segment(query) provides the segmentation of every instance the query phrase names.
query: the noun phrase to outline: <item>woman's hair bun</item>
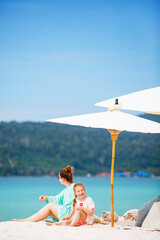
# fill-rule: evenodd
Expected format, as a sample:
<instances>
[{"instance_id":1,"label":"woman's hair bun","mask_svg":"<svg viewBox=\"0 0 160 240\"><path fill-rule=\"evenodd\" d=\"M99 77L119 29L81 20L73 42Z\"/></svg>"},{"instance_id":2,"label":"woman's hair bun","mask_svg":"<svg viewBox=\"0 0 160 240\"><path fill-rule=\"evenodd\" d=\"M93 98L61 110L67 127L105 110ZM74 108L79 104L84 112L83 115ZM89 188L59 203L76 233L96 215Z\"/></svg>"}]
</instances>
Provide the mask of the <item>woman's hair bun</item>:
<instances>
[{"instance_id":1,"label":"woman's hair bun","mask_svg":"<svg viewBox=\"0 0 160 240\"><path fill-rule=\"evenodd\" d=\"M65 178L68 182L72 183L73 181L73 175L72 175L74 168L70 166L68 166L60 170L59 175L60 173L61 178Z\"/></svg>"},{"instance_id":2,"label":"woman's hair bun","mask_svg":"<svg viewBox=\"0 0 160 240\"><path fill-rule=\"evenodd\" d=\"M74 168L70 166L68 166L65 168L67 173L72 173L74 170Z\"/></svg>"}]
</instances>

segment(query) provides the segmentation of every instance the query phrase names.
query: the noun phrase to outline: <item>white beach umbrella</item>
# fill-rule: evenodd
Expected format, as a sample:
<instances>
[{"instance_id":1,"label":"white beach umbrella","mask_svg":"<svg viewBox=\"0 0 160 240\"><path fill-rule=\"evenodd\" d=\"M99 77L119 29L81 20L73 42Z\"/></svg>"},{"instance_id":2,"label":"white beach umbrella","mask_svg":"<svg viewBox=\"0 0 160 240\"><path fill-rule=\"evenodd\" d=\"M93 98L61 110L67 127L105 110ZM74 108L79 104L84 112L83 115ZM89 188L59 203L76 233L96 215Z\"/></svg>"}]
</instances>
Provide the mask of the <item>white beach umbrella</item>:
<instances>
[{"instance_id":1,"label":"white beach umbrella","mask_svg":"<svg viewBox=\"0 0 160 240\"><path fill-rule=\"evenodd\" d=\"M113 228L114 224L114 213L113 192L113 183L114 169L115 147L116 142L118 135L121 131L139 132L146 133L160 133L160 124L155 122L138 117L128 114L121 112L120 111L118 105L115 105L114 109L111 111L97 113L81 115L77 116L68 117L52 119L47 120L47 121L57 123L65 124L82 126L87 127L100 128L104 128L108 130L111 134L112 144L112 155L111 176L111 217L112 215L111 221L111 225Z\"/></svg>"},{"instance_id":2,"label":"white beach umbrella","mask_svg":"<svg viewBox=\"0 0 160 240\"><path fill-rule=\"evenodd\" d=\"M148 133L160 133L160 124L153 121L147 120L143 118L122 112L119 110L113 110L115 111L110 111L80 115L68 117L51 119L45 121L47 121L57 123L73 125L77 125L87 127L98 128L111 129L115 129L121 131L137 132Z\"/></svg>"},{"instance_id":3,"label":"white beach umbrella","mask_svg":"<svg viewBox=\"0 0 160 240\"><path fill-rule=\"evenodd\" d=\"M153 88L136 92L118 97L113 98L105 101L99 102L95 104L96 106L107 107L109 108L113 106L115 102L115 99L118 99L118 103L120 104L121 108L122 109L139 111L148 113L160 115L160 87L157 87Z\"/></svg>"}]
</instances>

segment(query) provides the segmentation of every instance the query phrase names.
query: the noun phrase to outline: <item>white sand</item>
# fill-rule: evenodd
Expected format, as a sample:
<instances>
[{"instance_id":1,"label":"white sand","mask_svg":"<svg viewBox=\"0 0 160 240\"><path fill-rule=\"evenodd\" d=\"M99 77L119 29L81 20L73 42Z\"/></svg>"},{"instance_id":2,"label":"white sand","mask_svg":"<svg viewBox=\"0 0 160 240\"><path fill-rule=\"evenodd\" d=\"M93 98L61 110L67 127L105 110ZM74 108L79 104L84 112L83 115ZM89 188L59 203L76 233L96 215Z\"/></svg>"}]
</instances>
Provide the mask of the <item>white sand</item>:
<instances>
[{"instance_id":1,"label":"white sand","mask_svg":"<svg viewBox=\"0 0 160 240\"><path fill-rule=\"evenodd\" d=\"M54 226L56 225L51 226L47 226L44 221L36 223L28 222L11 222L13 221L5 222L0 222L0 240L58 240L101 240L105 239L110 240L114 239L115 240L119 239L126 240L156 240L160 239L160 232L156 231L152 229L148 229L135 227L128 221L125 222L121 217L120 220L116 223L114 228L111 228L110 224L108 225L97 224L91 225L86 225L78 227L74 227Z\"/></svg>"}]
</instances>

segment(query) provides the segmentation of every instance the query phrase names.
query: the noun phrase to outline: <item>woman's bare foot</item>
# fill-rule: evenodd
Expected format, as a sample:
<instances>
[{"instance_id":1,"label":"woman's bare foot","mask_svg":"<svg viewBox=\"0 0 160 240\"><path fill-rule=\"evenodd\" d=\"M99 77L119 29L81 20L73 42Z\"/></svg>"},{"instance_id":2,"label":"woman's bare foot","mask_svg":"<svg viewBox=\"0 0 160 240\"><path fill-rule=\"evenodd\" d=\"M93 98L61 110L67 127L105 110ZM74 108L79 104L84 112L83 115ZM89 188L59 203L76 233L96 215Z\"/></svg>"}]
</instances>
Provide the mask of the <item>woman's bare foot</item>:
<instances>
[{"instance_id":1,"label":"woman's bare foot","mask_svg":"<svg viewBox=\"0 0 160 240\"><path fill-rule=\"evenodd\" d=\"M53 226L53 223L47 222L46 221L46 225L49 226Z\"/></svg>"},{"instance_id":2,"label":"woman's bare foot","mask_svg":"<svg viewBox=\"0 0 160 240\"><path fill-rule=\"evenodd\" d=\"M27 221L29 220L25 219L12 219L12 221L22 222Z\"/></svg>"},{"instance_id":3,"label":"woman's bare foot","mask_svg":"<svg viewBox=\"0 0 160 240\"><path fill-rule=\"evenodd\" d=\"M60 222L56 222L55 225L58 226L62 226L66 225L66 221L62 221Z\"/></svg>"}]
</instances>

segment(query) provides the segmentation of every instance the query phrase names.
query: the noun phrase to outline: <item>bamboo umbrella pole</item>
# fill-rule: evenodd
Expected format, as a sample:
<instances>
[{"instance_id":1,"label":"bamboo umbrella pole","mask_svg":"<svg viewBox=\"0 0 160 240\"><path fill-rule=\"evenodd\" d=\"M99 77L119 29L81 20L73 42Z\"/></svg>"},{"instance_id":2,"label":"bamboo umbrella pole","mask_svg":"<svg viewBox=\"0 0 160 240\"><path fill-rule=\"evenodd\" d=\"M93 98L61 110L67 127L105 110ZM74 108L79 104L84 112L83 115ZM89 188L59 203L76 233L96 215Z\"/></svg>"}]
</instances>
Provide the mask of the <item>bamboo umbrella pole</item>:
<instances>
[{"instance_id":1,"label":"bamboo umbrella pole","mask_svg":"<svg viewBox=\"0 0 160 240\"><path fill-rule=\"evenodd\" d=\"M113 188L114 171L114 167L115 153L115 147L118 136L118 135L121 131L116 130L112 130L108 129L108 130L111 134L112 144L112 156L111 171L111 227L114 227L114 203Z\"/></svg>"}]
</instances>

